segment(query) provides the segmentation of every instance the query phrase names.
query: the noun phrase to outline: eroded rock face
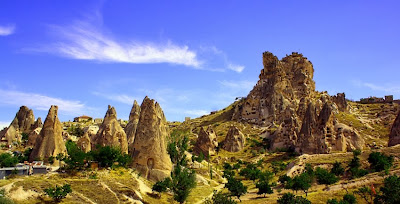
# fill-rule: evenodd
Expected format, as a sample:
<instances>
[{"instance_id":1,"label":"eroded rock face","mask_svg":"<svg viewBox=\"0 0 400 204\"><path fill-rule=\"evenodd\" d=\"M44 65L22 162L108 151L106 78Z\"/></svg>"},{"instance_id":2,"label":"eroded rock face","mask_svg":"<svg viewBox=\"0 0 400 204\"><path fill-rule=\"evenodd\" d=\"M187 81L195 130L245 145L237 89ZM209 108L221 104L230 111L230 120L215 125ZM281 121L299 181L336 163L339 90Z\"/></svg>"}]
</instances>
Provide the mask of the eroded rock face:
<instances>
[{"instance_id":1,"label":"eroded rock face","mask_svg":"<svg viewBox=\"0 0 400 204\"><path fill-rule=\"evenodd\" d=\"M215 149L218 145L217 138L215 132L212 128L213 127L209 126L206 131L201 126L198 136L198 138L195 145L194 146L194 153L198 155L201 153L206 157L209 155L214 154L215 154Z\"/></svg>"},{"instance_id":2,"label":"eroded rock face","mask_svg":"<svg viewBox=\"0 0 400 204\"><path fill-rule=\"evenodd\" d=\"M92 139L92 149L94 149L96 145L105 146L112 146L117 147L121 149L122 153L128 153L128 146L125 132L124 131L117 119L117 114L114 107L109 106L105 116L102 124L101 124L97 133Z\"/></svg>"},{"instance_id":3,"label":"eroded rock face","mask_svg":"<svg viewBox=\"0 0 400 204\"><path fill-rule=\"evenodd\" d=\"M391 128L388 145L389 147L392 146L399 144L400 144L400 112L399 112Z\"/></svg>"},{"instance_id":4,"label":"eroded rock face","mask_svg":"<svg viewBox=\"0 0 400 204\"><path fill-rule=\"evenodd\" d=\"M134 165L139 172L145 177L152 180L161 180L164 178L169 176L172 168L172 164L166 148L167 144L166 140L169 133L165 116L159 104L146 96L143 101L140 108L141 110L139 120L133 145L133 157Z\"/></svg>"},{"instance_id":5,"label":"eroded rock face","mask_svg":"<svg viewBox=\"0 0 400 204\"><path fill-rule=\"evenodd\" d=\"M21 106L15 117L8 128L4 135L7 141L8 146L14 142L21 142L21 134L24 133L28 134L35 129L31 126L35 123L35 119L32 110L25 106Z\"/></svg>"},{"instance_id":6,"label":"eroded rock face","mask_svg":"<svg viewBox=\"0 0 400 204\"><path fill-rule=\"evenodd\" d=\"M62 125L59 120L57 115L58 111L58 106L53 105L50 109L46 118L42 129L37 139L34 147L30 156L30 161L38 158L43 159L50 158L48 157L52 156L56 157L59 153L66 154L66 149L65 144L63 140L62 133Z\"/></svg>"},{"instance_id":7,"label":"eroded rock face","mask_svg":"<svg viewBox=\"0 0 400 204\"><path fill-rule=\"evenodd\" d=\"M241 131L236 127L235 126L231 126L230 129L229 129L224 141L223 144L222 148L227 151L232 152L237 152L243 149L245 142L245 137Z\"/></svg>"},{"instance_id":8,"label":"eroded rock face","mask_svg":"<svg viewBox=\"0 0 400 204\"><path fill-rule=\"evenodd\" d=\"M129 150L130 151L132 151L133 145L134 140L138 124L140 115L140 107L136 100L134 100L134 103L129 116L129 121L126 127L125 128L125 132L126 132Z\"/></svg>"},{"instance_id":9,"label":"eroded rock face","mask_svg":"<svg viewBox=\"0 0 400 204\"><path fill-rule=\"evenodd\" d=\"M33 124L31 129L34 130L37 128L42 128L43 127L43 123L42 122L41 117L38 117L34 124Z\"/></svg>"},{"instance_id":10,"label":"eroded rock face","mask_svg":"<svg viewBox=\"0 0 400 204\"><path fill-rule=\"evenodd\" d=\"M91 142L88 132L85 132L83 136L77 141L77 145L80 149L86 153L90 151L91 151Z\"/></svg>"},{"instance_id":11,"label":"eroded rock face","mask_svg":"<svg viewBox=\"0 0 400 204\"><path fill-rule=\"evenodd\" d=\"M30 133L28 137L27 147L31 147L31 148L35 147L37 138L38 138L42 129L43 128L39 127L37 128Z\"/></svg>"},{"instance_id":12,"label":"eroded rock face","mask_svg":"<svg viewBox=\"0 0 400 204\"><path fill-rule=\"evenodd\" d=\"M297 53L293 53L280 60L270 52L265 52L263 55L263 68L259 76L259 80L247 97L237 103L232 116L232 120L250 123L258 126L265 127L269 130L265 137L270 140L272 149L281 148L292 148L302 153L327 153L333 150L341 149L342 145L337 146L335 126L337 120L335 116L340 111L347 111L348 108L344 93L340 93L335 96L329 96L327 92L319 92L315 91L315 83L313 79L314 68L311 62L301 54ZM344 143L346 138L341 138Z\"/></svg>"}]
</instances>

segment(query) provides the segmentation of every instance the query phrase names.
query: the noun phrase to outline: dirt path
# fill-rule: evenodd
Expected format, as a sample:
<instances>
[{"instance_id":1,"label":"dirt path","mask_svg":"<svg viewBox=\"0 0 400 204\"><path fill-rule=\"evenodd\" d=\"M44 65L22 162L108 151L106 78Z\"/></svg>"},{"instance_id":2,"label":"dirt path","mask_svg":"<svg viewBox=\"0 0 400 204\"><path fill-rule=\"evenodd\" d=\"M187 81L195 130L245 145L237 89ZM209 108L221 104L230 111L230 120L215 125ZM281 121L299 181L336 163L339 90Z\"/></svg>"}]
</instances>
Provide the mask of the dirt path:
<instances>
[{"instance_id":1,"label":"dirt path","mask_svg":"<svg viewBox=\"0 0 400 204\"><path fill-rule=\"evenodd\" d=\"M118 202L117 203L119 204L120 202L120 201L117 194L106 184L102 182L99 183L103 186L102 187L110 191L116 198Z\"/></svg>"},{"instance_id":2,"label":"dirt path","mask_svg":"<svg viewBox=\"0 0 400 204\"><path fill-rule=\"evenodd\" d=\"M91 204L97 204L94 202L90 199L82 194L78 192L74 192L71 194L74 194L86 201Z\"/></svg>"}]
</instances>

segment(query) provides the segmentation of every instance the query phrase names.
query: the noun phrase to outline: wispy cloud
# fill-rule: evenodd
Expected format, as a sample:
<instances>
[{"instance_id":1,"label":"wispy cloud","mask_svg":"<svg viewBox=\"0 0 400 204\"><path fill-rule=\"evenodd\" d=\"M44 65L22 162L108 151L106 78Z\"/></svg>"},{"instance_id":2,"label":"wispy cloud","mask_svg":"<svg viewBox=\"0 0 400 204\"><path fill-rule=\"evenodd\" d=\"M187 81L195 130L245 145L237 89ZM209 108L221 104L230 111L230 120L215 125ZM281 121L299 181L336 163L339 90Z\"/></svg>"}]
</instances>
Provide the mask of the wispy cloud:
<instances>
[{"instance_id":1,"label":"wispy cloud","mask_svg":"<svg viewBox=\"0 0 400 204\"><path fill-rule=\"evenodd\" d=\"M188 110L184 111L184 113L190 116L198 117L199 116L206 115L210 113L210 111L202 110Z\"/></svg>"},{"instance_id":2,"label":"wispy cloud","mask_svg":"<svg viewBox=\"0 0 400 204\"><path fill-rule=\"evenodd\" d=\"M93 95L99 96L103 98L105 98L109 100L119 102L125 104L132 105L133 102L136 98L135 97L124 94L109 94L97 92L92 92Z\"/></svg>"},{"instance_id":3,"label":"wispy cloud","mask_svg":"<svg viewBox=\"0 0 400 204\"><path fill-rule=\"evenodd\" d=\"M0 26L0 36L5 36L13 34L15 31L15 25L7 25L5 26Z\"/></svg>"},{"instance_id":4,"label":"wispy cloud","mask_svg":"<svg viewBox=\"0 0 400 204\"><path fill-rule=\"evenodd\" d=\"M225 71L226 69L240 73L245 69L245 66L236 64L229 60L228 55L223 51L214 46L201 46L199 51L198 54L200 59L204 58L203 62L200 67L214 71Z\"/></svg>"},{"instance_id":5,"label":"wispy cloud","mask_svg":"<svg viewBox=\"0 0 400 204\"><path fill-rule=\"evenodd\" d=\"M132 41L126 42L115 39L112 35L105 32L100 28L94 26L87 22L82 21L78 21L69 26L50 26L51 31L57 38L57 42L52 44L49 46L32 49L27 49L34 51L54 53L71 58L85 60L91 60L101 62L126 63L144 64L147 63L165 63L176 64L200 68L201 64L195 51L190 49L188 45L178 45L170 41L158 44L151 42L140 42Z\"/></svg>"},{"instance_id":6,"label":"wispy cloud","mask_svg":"<svg viewBox=\"0 0 400 204\"><path fill-rule=\"evenodd\" d=\"M223 86L228 88L244 90L249 91L252 89L255 84L255 82L246 80L237 81L233 81L223 80L218 82Z\"/></svg>"},{"instance_id":7,"label":"wispy cloud","mask_svg":"<svg viewBox=\"0 0 400 204\"><path fill-rule=\"evenodd\" d=\"M12 90L12 91L0 89L0 104L20 106L25 105L29 107L34 109L47 111L51 105L58 105L61 114L70 115L80 114L84 112L87 108L84 104L79 101L63 100L65 99L51 97L39 94L33 93L29 93Z\"/></svg>"},{"instance_id":8,"label":"wispy cloud","mask_svg":"<svg viewBox=\"0 0 400 204\"><path fill-rule=\"evenodd\" d=\"M390 84L377 85L372 83L364 82L357 80L356 80L352 83L359 87L366 87L374 91L379 91L387 93L398 93L396 94L400 93L400 86L396 85Z\"/></svg>"}]
</instances>

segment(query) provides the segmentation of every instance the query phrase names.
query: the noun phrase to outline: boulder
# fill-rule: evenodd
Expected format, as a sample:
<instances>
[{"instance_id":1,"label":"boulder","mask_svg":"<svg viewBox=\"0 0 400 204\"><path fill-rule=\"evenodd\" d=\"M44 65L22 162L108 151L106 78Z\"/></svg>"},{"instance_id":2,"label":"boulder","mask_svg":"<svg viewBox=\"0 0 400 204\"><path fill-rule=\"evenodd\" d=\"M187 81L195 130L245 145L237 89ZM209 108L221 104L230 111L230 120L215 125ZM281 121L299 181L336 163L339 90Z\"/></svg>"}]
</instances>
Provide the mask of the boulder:
<instances>
[{"instance_id":1,"label":"boulder","mask_svg":"<svg viewBox=\"0 0 400 204\"><path fill-rule=\"evenodd\" d=\"M223 144L222 148L227 151L232 152L237 152L243 149L245 141L245 137L241 131L236 127L232 125L229 129L224 141L223 140Z\"/></svg>"},{"instance_id":2,"label":"boulder","mask_svg":"<svg viewBox=\"0 0 400 204\"><path fill-rule=\"evenodd\" d=\"M112 146L120 148L121 152L127 154L128 152L128 147L126 135L123 129L117 119L117 114L115 108L109 105L102 124L101 124L97 133L91 140L92 144L92 149L93 149L97 146L95 145L106 146Z\"/></svg>"},{"instance_id":3,"label":"boulder","mask_svg":"<svg viewBox=\"0 0 400 204\"><path fill-rule=\"evenodd\" d=\"M125 132L126 132L129 150L130 151L132 151L133 145L134 140L138 124L140 115L140 107L136 100L134 100L134 104L133 105L129 116L129 120L127 125L125 128Z\"/></svg>"},{"instance_id":4,"label":"boulder","mask_svg":"<svg viewBox=\"0 0 400 204\"><path fill-rule=\"evenodd\" d=\"M36 140L35 145L30 156L30 162L38 158L43 159L49 158L51 156L56 157L59 153L66 154L66 149L65 144L63 140L62 133L62 125L58 118L58 106L52 105L49 111L39 135Z\"/></svg>"},{"instance_id":5,"label":"boulder","mask_svg":"<svg viewBox=\"0 0 400 204\"><path fill-rule=\"evenodd\" d=\"M210 155L215 153L215 149L218 145L217 138L215 133L211 126L208 126L207 130L205 131L201 126L198 136L198 138L194 146L194 153L198 155L201 153L206 157Z\"/></svg>"},{"instance_id":6,"label":"boulder","mask_svg":"<svg viewBox=\"0 0 400 204\"><path fill-rule=\"evenodd\" d=\"M391 128L391 130L389 136L389 140L388 145L389 147L392 146L399 144L400 144L400 112L399 112Z\"/></svg>"},{"instance_id":7,"label":"boulder","mask_svg":"<svg viewBox=\"0 0 400 204\"><path fill-rule=\"evenodd\" d=\"M140 108L140 116L132 148L132 153L134 166L145 178L158 181L169 176L172 168L172 164L166 148L167 146L167 138L169 133L167 121L159 104L146 96L143 101Z\"/></svg>"}]
</instances>

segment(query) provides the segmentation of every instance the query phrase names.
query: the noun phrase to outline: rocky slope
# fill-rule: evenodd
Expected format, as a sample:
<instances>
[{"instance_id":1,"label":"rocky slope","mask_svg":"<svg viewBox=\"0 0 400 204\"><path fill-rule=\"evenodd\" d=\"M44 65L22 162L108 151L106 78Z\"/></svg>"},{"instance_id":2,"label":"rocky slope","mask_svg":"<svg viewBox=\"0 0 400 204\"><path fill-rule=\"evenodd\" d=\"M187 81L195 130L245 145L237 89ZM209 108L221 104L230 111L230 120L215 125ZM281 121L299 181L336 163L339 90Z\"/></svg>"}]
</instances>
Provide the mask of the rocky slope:
<instances>
[{"instance_id":1,"label":"rocky slope","mask_svg":"<svg viewBox=\"0 0 400 204\"><path fill-rule=\"evenodd\" d=\"M32 110L25 106L21 106L15 117L8 128L7 129L4 133L4 137L6 138L8 146L9 145L10 145L14 142L21 142L21 134L23 133L30 134L36 127L34 126L35 122L35 118ZM39 127L40 123L35 125Z\"/></svg>"},{"instance_id":2,"label":"rocky slope","mask_svg":"<svg viewBox=\"0 0 400 204\"><path fill-rule=\"evenodd\" d=\"M136 169L146 178L153 180L160 180L170 175L172 164L166 149L167 143L167 139L169 132L165 116L159 104L146 96L143 101L140 108L140 115L132 150L133 161Z\"/></svg>"},{"instance_id":3,"label":"rocky slope","mask_svg":"<svg viewBox=\"0 0 400 204\"><path fill-rule=\"evenodd\" d=\"M194 153L198 155L201 153L202 154L206 157L210 155L215 154L215 150L218 145L217 138L215 132L212 128L211 126L208 126L207 130L204 130L202 126L200 129L198 135L198 137L193 149Z\"/></svg>"}]
</instances>

